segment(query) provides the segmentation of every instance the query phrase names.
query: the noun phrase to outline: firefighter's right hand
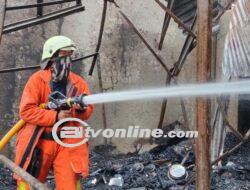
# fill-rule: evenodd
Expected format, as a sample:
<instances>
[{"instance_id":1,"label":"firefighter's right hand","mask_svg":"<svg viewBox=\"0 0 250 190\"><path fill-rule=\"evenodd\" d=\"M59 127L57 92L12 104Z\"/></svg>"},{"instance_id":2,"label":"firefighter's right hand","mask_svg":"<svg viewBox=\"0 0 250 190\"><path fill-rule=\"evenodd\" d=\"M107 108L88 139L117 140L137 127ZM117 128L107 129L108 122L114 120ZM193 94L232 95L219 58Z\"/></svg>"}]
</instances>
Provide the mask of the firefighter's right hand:
<instances>
[{"instance_id":1,"label":"firefighter's right hand","mask_svg":"<svg viewBox=\"0 0 250 190\"><path fill-rule=\"evenodd\" d=\"M70 110L60 110L58 113L57 119L58 121L65 118L72 117L72 114Z\"/></svg>"}]
</instances>

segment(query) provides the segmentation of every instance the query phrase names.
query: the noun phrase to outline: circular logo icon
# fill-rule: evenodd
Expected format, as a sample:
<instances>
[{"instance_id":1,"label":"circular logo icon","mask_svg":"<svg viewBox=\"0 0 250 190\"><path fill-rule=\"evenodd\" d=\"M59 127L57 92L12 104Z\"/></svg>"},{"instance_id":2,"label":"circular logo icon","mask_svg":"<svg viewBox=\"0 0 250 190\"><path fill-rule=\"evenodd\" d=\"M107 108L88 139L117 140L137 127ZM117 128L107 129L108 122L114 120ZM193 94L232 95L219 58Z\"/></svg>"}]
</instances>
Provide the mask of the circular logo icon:
<instances>
[{"instance_id":1,"label":"circular logo icon","mask_svg":"<svg viewBox=\"0 0 250 190\"><path fill-rule=\"evenodd\" d=\"M55 141L59 144L65 147L74 147L79 146L87 142L89 139L88 137L84 137L83 128L84 127L89 127L89 125L85 122L80 119L76 118L64 118L66 119L62 119L55 123L52 129L52 135ZM58 136L58 127L64 123L67 122L73 122L71 121L77 122L81 124L81 126L75 127L74 126L70 127L63 127L62 130L61 129L60 133L62 136L62 132L70 132L70 136L68 133L68 135L64 133L64 138L83 138L83 140L77 143L73 144L64 143ZM65 130L66 131L62 131L64 128ZM71 130L72 129L74 130ZM67 136L69 137L66 137Z\"/></svg>"}]
</instances>

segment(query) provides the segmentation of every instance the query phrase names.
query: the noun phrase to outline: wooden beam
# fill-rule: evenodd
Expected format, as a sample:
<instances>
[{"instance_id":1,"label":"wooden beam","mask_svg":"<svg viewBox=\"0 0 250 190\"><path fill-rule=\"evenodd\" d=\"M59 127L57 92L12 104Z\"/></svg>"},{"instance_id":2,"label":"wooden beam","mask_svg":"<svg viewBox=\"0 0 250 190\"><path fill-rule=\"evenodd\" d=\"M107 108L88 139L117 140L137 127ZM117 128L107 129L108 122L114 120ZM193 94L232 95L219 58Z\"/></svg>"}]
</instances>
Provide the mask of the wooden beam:
<instances>
[{"instance_id":1,"label":"wooden beam","mask_svg":"<svg viewBox=\"0 0 250 190\"><path fill-rule=\"evenodd\" d=\"M197 125L198 137L196 141L196 190L210 190L210 129L210 103L208 99L204 98L197 98ZM197 0L198 10L198 26L197 43L198 41L197 48L197 82L202 83L207 82L210 78L210 71L212 51L212 0Z\"/></svg>"},{"instance_id":2,"label":"wooden beam","mask_svg":"<svg viewBox=\"0 0 250 190\"><path fill-rule=\"evenodd\" d=\"M28 183L31 187L32 188L34 187L35 189L40 190L49 190L47 186L44 184L43 184L35 178L18 166L10 160L4 156L5 155L0 154L0 162L1 162L8 168L13 172L15 173Z\"/></svg>"}]
</instances>

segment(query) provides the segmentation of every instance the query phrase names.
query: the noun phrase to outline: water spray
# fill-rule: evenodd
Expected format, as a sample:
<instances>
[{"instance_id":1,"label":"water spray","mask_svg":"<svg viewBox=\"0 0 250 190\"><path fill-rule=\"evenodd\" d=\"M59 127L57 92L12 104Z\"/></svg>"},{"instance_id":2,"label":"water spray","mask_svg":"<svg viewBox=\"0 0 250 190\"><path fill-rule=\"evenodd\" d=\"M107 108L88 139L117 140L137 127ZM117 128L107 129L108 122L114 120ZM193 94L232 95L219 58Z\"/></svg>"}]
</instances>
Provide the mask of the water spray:
<instances>
[{"instance_id":1,"label":"water spray","mask_svg":"<svg viewBox=\"0 0 250 190\"><path fill-rule=\"evenodd\" d=\"M54 102L49 102L46 104L42 104L42 107L46 109L52 109L59 108L67 106L71 107L74 103L78 103L83 105L107 103L129 101L135 100L160 99L164 98L191 97L199 97L227 95L242 94L250 94L250 80L243 80L245 81L229 82L213 83L199 84L183 85L177 86L156 88L139 90L135 90L105 93L89 95L87 96L83 95L77 96L79 97L66 98L62 100ZM0 140L0 152L10 139L25 125L25 121L21 120Z\"/></svg>"},{"instance_id":2,"label":"water spray","mask_svg":"<svg viewBox=\"0 0 250 190\"><path fill-rule=\"evenodd\" d=\"M250 93L250 80L243 80L245 81L229 82L214 83L198 84L193 84L176 86L168 87L154 88L150 89L136 90L125 91L96 94L85 96L82 100L84 104L95 104L106 103L119 102L135 100L158 99L167 98L190 97L213 96L241 94L246 94Z\"/></svg>"}]
</instances>

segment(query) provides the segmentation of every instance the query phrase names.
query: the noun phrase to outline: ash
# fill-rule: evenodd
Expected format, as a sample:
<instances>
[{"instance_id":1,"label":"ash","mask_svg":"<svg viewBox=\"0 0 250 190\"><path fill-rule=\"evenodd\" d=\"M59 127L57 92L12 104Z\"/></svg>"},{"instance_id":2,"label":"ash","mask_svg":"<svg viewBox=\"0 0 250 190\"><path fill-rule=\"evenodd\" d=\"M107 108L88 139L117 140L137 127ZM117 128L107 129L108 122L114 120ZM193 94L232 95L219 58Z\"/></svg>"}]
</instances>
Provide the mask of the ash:
<instances>
[{"instance_id":1,"label":"ash","mask_svg":"<svg viewBox=\"0 0 250 190\"><path fill-rule=\"evenodd\" d=\"M82 180L81 182L86 190L118 190L122 189L141 190L158 189L181 190L185 185L185 184L195 172L195 158L191 146L190 141L186 139L167 139L165 143L163 140L159 141L157 146L149 151L139 154L138 152L125 154L114 154L115 147L111 145L102 145L95 148L90 155L91 160L90 175L87 179ZM250 142L243 145L234 153L222 161L222 166L212 169L211 189L220 190L228 189L233 190L239 190L250 189ZM12 190L16 189L16 184L12 177L12 172L1 165L0 166L0 190ZM183 162L187 172L186 178L182 179L174 180L169 177L169 169L172 164L179 164ZM236 145L239 141L232 133L228 133L225 142L225 151ZM48 180L48 186L53 189L55 187L54 182L54 178L50 176ZM189 190L195 189L195 181L186 188ZM115 185L111 186L109 184L112 179ZM120 176L119 180L116 176Z\"/></svg>"}]
</instances>

